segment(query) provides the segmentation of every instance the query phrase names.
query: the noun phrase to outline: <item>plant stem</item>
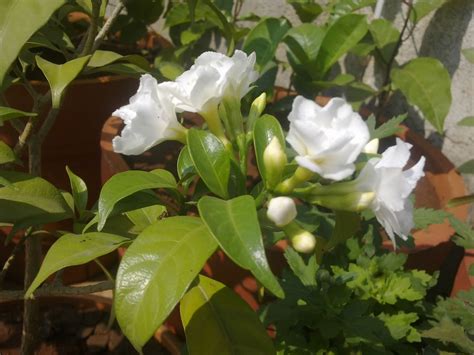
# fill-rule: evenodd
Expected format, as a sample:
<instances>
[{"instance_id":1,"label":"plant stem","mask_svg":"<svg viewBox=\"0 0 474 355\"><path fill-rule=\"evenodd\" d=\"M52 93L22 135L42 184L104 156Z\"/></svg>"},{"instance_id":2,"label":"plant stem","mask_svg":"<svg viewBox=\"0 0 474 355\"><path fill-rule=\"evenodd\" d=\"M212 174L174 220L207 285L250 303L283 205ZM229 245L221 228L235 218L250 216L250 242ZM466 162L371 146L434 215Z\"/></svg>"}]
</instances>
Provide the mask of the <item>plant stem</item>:
<instances>
[{"instance_id":1,"label":"plant stem","mask_svg":"<svg viewBox=\"0 0 474 355\"><path fill-rule=\"evenodd\" d=\"M114 282L109 280L107 281L100 282L89 285L73 287L71 286L44 286L38 289L34 293L34 298L43 297L62 296L81 295L94 293L114 289ZM20 300L24 298L24 291L0 291L0 299L5 300Z\"/></svg>"},{"instance_id":2,"label":"plant stem","mask_svg":"<svg viewBox=\"0 0 474 355\"><path fill-rule=\"evenodd\" d=\"M114 10L111 15L107 20L100 31L95 38L94 41L92 48L92 52L93 52L98 49L103 40L118 17L120 13L124 7L124 4L119 0Z\"/></svg>"},{"instance_id":3,"label":"plant stem","mask_svg":"<svg viewBox=\"0 0 474 355\"><path fill-rule=\"evenodd\" d=\"M91 54L93 50L94 41L98 31L98 21L100 16L100 12L101 4L102 0L92 0L92 15L90 25L87 34L86 42L80 56L81 57Z\"/></svg>"},{"instance_id":4,"label":"plant stem","mask_svg":"<svg viewBox=\"0 0 474 355\"><path fill-rule=\"evenodd\" d=\"M25 240L25 239L29 236L25 234L14 247L9 257L5 262L1 271L0 272L0 289L2 288L3 282L7 272L12 263L16 256L21 250L23 247Z\"/></svg>"},{"instance_id":5,"label":"plant stem","mask_svg":"<svg viewBox=\"0 0 474 355\"><path fill-rule=\"evenodd\" d=\"M412 4L412 0L409 0L405 3L408 5L408 9L401 32L394 50L388 62L383 85L382 87L387 87L390 83L390 76L391 72L395 59L399 52L399 50L403 42L403 36L407 28L411 12L413 8ZM377 117L379 120L384 108L387 103L390 96L390 87L386 90L382 91L379 97L378 107L377 112Z\"/></svg>"}]
</instances>

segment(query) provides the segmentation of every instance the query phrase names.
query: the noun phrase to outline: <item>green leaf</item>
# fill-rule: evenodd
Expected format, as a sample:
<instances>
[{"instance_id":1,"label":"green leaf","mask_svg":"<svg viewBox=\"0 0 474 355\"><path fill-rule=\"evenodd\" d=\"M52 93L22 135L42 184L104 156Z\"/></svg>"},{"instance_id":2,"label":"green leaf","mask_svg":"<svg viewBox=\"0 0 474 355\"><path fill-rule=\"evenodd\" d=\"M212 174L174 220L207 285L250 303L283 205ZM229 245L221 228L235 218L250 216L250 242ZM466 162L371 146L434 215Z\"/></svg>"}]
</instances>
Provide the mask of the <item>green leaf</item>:
<instances>
[{"instance_id":1,"label":"green leaf","mask_svg":"<svg viewBox=\"0 0 474 355\"><path fill-rule=\"evenodd\" d=\"M128 171L114 175L103 185L98 202L98 230L100 231L103 227L108 217L111 213L117 203L123 199L137 192L142 190L163 188L174 189L176 188L176 182L172 174L165 170L157 169L151 172L139 171Z\"/></svg>"},{"instance_id":2,"label":"green leaf","mask_svg":"<svg viewBox=\"0 0 474 355\"><path fill-rule=\"evenodd\" d=\"M143 57L139 55L129 55L123 56L117 53L110 51L96 50L92 56L87 64L87 67L94 68L99 68L113 63L120 62L127 62L135 65L147 71L151 68L147 60Z\"/></svg>"},{"instance_id":3,"label":"green leaf","mask_svg":"<svg viewBox=\"0 0 474 355\"><path fill-rule=\"evenodd\" d=\"M348 239L354 236L360 227L360 216L356 213L344 211L335 211L335 226L333 232L329 241L325 248L329 249L333 248L339 244L344 242Z\"/></svg>"},{"instance_id":4,"label":"green leaf","mask_svg":"<svg viewBox=\"0 0 474 355\"><path fill-rule=\"evenodd\" d=\"M3 164L12 162L16 160L15 154L14 153L12 149L6 144L2 141L0 141L0 164Z\"/></svg>"},{"instance_id":5,"label":"green leaf","mask_svg":"<svg viewBox=\"0 0 474 355\"><path fill-rule=\"evenodd\" d=\"M199 218L179 216L160 220L143 231L128 248L122 260L117 274L114 306L118 322L123 332L131 342L138 352L164 321L185 293L190 284L200 271L206 261L217 248L217 244L205 226Z\"/></svg>"},{"instance_id":6,"label":"green leaf","mask_svg":"<svg viewBox=\"0 0 474 355\"><path fill-rule=\"evenodd\" d=\"M26 112L18 110L8 107L1 107L0 105L0 126L2 126L4 122L5 122L11 119L22 117L33 117L37 116L37 113Z\"/></svg>"},{"instance_id":7,"label":"green leaf","mask_svg":"<svg viewBox=\"0 0 474 355\"><path fill-rule=\"evenodd\" d=\"M197 174L189 151L189 149L187 145L182 148L182 149L178 157L177 164L177 170L179 178L182 179L187 175Z\"/></svg>"},{"instance_id":8,"label":"green leaf","mask_svg":"<svg viewBox=\"0 0 474 355\"><path fill-rule=\"evenodd\" d=\"M228 183L230 172L230 158L229 154L220 140L210 132L192 128L188 131L187 138L187 143L193 163L199 175L210 190L217 195L223 198L228 198Z\"/></svg>"},{"instance_id":9,"label":"green leaf","mask_svg":"<svg viewBox=\"0 0 474 355\"><path fill-rule=\"evenodd\" d=\"M113 251L125 243L129 242L129 239L117 235L93 232L81 235L71 234L66 234L59 238L51 247L48 251L37 275L28 289L25 294L25 298L30 297L33 293L49 276L58 271L67 267L84 264Z\"/></svg>"},{"instance_id":10,"label":"green leaf","mask_svg":"<svg viewBox=\"0 0 474 355\"><path fill-rule=\"evenodd\" d=\"M472 195L461 196L463 197L454 198L448 201L448 202L446 205L446 207L451 208L463 205L468 204L474 203L474 194L470 194Z\"/></svg>"},{"instance_id":11,"label":"green leaf","mask_svg":"<svg viewBox=\"0 0 474 355\"><path fill-rule=\"evenodd\" d=\"M447 0L418 0L414 3L412 11L410 14L410 20L415 23L416 23L433 11L439 8L447 2Z\"/></svg>"},{"instance_id":12,"label":"green leaf","mask_svg":"<svg viewBox=\"0 0 474 355\"><path fill-rule=\"evenodd\" d=\"M446 218L448 218L451 214L443 210L436 210L429 208L415 208L413 215L415 227L417 229L424 229L433 224L443 224Z\"/></svg>"},{"instance_id":13,"label":"green leaf","mask_svg":"<svg viewBox=\"0 0 474 355\"><path fill-rule=\"evenodd\" d=\"M474 116L468 116L459 121L457 124L461 126L470 126L470 127L474 126Z\"/></svg>"},{"instance_id":14,"label":"green leaf","mask_svg":"<svg viewBox=\"0 0 474 355\"><path fill-rule=\"evenodd\" d=\"M52 63L38 56L37 55L36 61L39 68L45 76L51 88L52 96L52 104L53 108L59 108L62 95L64 91L67 87L81 72L91 56L85 56L72 60L60 65Z\"/></svg>"},{"instance_id":15,"label":"green leaf","mask_svg":"<svg viewBox=\"0 0 474 355\"><path fill-rule=\"evenodd\" d=\"M264 152L266 148L270 143L275 136L280 141L280 145L284 150L285 144L285 140L284 136L283 131L280 124L277 119L273 116L266 114L257 119L255 123L253 135L254 145L258 169L263 180L266 181L268 177L265 167L263 158Z\"/></svg>"},{"instance_id":16,"label":"green leaf","mask_svg":"<svg viewBox=\"0 0 474 355\"><path fill-rule=\"evenodd\" d=\"M289 266L295 275L299 278L303 285L308 286L316 286L316 274L319 268L315 255L312 255L306 264L301 255L292 248L288 247L285 251L284 254Z\"/></svg>"},{"instance_id":17,"label":"green leaf","mask_svg":"<svg viewBox=\"0 0 474 355\"><path fill-rule=\"evenodd\" d=\"M380 313L377 317L383 321L385 325L388 329L392 337L396 340L400 340L405 337L410 342L421 342L421 337L417 329L412 326L412 323L416 322L419 318L416 313L406 313L401 311L396 314L392 314Z\"/></svg>"},{"instance_id":18,"label":"green leaf","mask_svg":"<svg viewBox=\"0 0 474 355\"><path fill-rule=\"evenodd\" d=\"M469 62L474 64L474 48L468 48L461 50L464 56Z\"/></svg>"},{"instance_id":19,"label":"green leaf","mask_svg":"<svg viewBox=\"0 0 474 355\"><path fill-rule=\"evenodd\" d=\"M242 49L248 54L255 52L256 54L256 62L259 70L262 70L267 63L268 63L274 58L278 45L290 28L289 22L283 18L280 19L276 18L266 18L259 22L248 34L244 42Z\"/></svg>"},{"instance_id":20,"label":"green leaf","mask_svg":"<svg viewBox=\"0 0 474 355\"><path fill-rule=\"evenodd\" d=\"M278 297L282 298L284 294L276 278L273 274L269 266L265 253L254 200L250 195L245 195L226 201L213 197L205 196L200 199L198 203L198 209L201 217L225 253L237 264L246 270L250 270L257 279L268 289Z\"/></svg>"},{"instance_id":21,"label":"green leaf","mask_svg":"<svg viewBox=\"0 0 474 355\"><path fill-rule=\"evenodd\" d=\"M142 231L150 225L157 221L166 214L167 210L165 206L161 205L154 205L126 212L125 214L135 226L135 230Z\"/></svg>"},{"instance_id":22,"label":"green leaf","mask_svg":"<svg viewBox=\"0 0 474 355\"><path fill-rule=\"evenodd\" d=\"M229 22L228 22L226 17L220 10L212 1L208 0L202 0L208 6L218 19L220 22L220 27L226 39L227 45L227 55L231 56L234 52L235 47L235 43L233 35L233 28Z\"/></svg>"},{"instance_id":23,"label":"green leaf","mask_svg":"<svg viewBox=\"0 0 474 355\"><path fill-rule=\"evenodd\" d=\"M57 8L63 4L65 0L50 0L45 2L44 0L1 0L0 5L0 84L2 84L10 66L18 55L22 47L31 36L47 22Z\"/></svg>"},{"instance_id":24,"label":"green leaf","mask_svg":"<svg viewBox=\"0 0 474 355\"><path fill-rule=\"evenodd\" d=\"M392 22L385 19L380 18L371 22L369 26L369 30L376 45L379 49L384 60L388 63L394 52L398 42L400 36L400 32L393 26Z\"/></svg>"},{"instance_id":25,"label":"green leaf","mask_svg":"<svg viewBox=\"0 0 474 355\"><path fill-rule=\"evenodd\" d=\"M363 15L349 14L338 19L327 31L320 48L318 54L316 61L316 66L315 70L319 75L322 78L340 58L359 42L365 35L367 33L368 27L366 20L366 16Z\"/></svg>"},{"instance_id":26,"label":"green leaf","mask_svg":"<svg viewBox=\"0 0 474 355\"><path fill-rule=\"evenodd\" d=\"M70 181L71 189L74 201L74 204L78 211L80 217L86 209L88 200L88 190L86 184L80 177L76 175L66 166L66 170Z\"/></svg>"},{"instance_id":27,"label":"green leaf","mask_svg":"<svg viewBox=\"0 0 474 355\"><path fill-rule=\"evenodd\" d=\"M256 313L239 297L224 285L216 281L200 275L197 284L192 287L183 298L180 305L181 316L185 330L187 347L190 354L196 355L219 354L224 355L271 354L275 354L272 342Z\"/></svg>"},{"instance_id":28,"label":"green leaf","mask_svg":"<svg viewBox=\"0 0 474 355\"><path fill-rule=\"evenodd\" d=\"M288 0L287 2L293 7L296 13L300 19L303 23L313 22L323 11L322 7L318 4L311 0Z\"/></svg>"},{"instance_id":29,"label":"green leaf","mask_svg":"<svg viewBox=\"0 0 474 355\"><path fill-rule=\"evenodd\" d=\"M449 222L454 229L457 235L452 239L456 244L465 248L466 249L470 249L474 248L474 231L471 226L467 223L460 220L451 215L449 218Z\"/></svg>"},{"instance_id":30,"label":"green leaf","mask_svg":"<svg viewBox=\"0 0 474 355\"><path fill-rule=\"evenodd\" d=\"M400 124L407 118L407 114L403 114L392 118L375 129L371 135L371 139L379 139L391 136L397 133L400 129Z\"/></svg>"},{"instance_id":31,"label":"green leaf","mask_svg":"<svg viewBox=\"0 0 474 355\"><path fill-rule=\"evenodd\" d=\"M473 159L464 163L456 169L461 173L464 174L474 174L474 159Z\"/></svg>"},{"instance_id":32,"label":"green leaf","mask_svg":"<svg viewBox=\"0 0 474 355\"><path fill-rule=\"evenodd\" d=\"M61 220L71 216L72 212L60 192L49 182L39 177L32 177L26 174L10 171L0 171L0 176L10 182L10 185L0 188L0 222L7 223L15 223L28 221L35 221L42 220L37 224Z\"/></svg>"},{"instance_id":33,"label":"green leaf","mask_svg":"<svg viewBox=\"0 0 474 355\"><path fill-rule=\"evenodd\" d=\"M412 60L401 68L394 68L391 72L391 78L396 87L402 91L409 103L418 107L422 112L425 118L441 133L443 132L444 122L450 108L452 99L451 94L451 80L448 72L441 62L433 58L424 58L420 57Z\"/></svg>"},{"instance_id":34,"label":"green leaf","mask_svg":"<svg viewBox=\"0 0 474 355\"><path fill-rule=\"evenodd\" d=\"M339 17L369 6L375 4L376 0L338 0L332 2L333 6L331 12L332 18L339 18Z\"/></svg>"},{"instance_id":35,"label":"green leaf","mask_svg":"<svg viewBox=\"0 0 474 355\"><path fill-rule=\"evenodd\" d=\"M466 353L474 354L474 342L471 340L469 338L465 332L463 327L455 323L449 318L444 318L438 323L437 323L431 328L422 332L421 334L423 338L429 338L434 339L446 344L446 343L455 344L458 349Z\"/></svg>"},{"instance_id":36,"label":"green leaf","mask_svg":"<svg viewBox=\"0 0 474 355\"><path fill-rule=\"evenodd\" d=\"M319 73L315 72L316 58L326 32L323 27L319 27L313 24L302 24L300 26L290 29L284 38L284 42L288 47L287 57L290 64L295 71L302 74L309 73L312 78L317 78Z\"/></svg>"}]
</instances>

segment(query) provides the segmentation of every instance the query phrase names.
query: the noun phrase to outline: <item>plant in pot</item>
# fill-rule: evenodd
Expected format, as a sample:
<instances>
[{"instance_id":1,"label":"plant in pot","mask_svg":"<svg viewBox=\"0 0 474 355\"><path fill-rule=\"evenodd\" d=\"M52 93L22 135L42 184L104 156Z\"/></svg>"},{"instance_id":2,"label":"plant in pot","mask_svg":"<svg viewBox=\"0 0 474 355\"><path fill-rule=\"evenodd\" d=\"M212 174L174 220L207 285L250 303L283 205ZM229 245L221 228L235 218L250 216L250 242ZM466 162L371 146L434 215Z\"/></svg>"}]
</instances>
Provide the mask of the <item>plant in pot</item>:
<instances>
[{"instance_id":1,"label":"plant in pot","mask_svg":"<svg viewBox=\"0 0 474 355\"><path fill-rule=\"evenodd\" d=\"M305 342L295 343L285 330L297 329L294 337L309 341L309 349L382 350L425 349L435 337L432 347L472 351L470 313L442 315L450 306L443 301L434 308L426 293L437 278L419 270L403 271L406 256L380 249L381 239L388 238L395 246L406 244L415 225L410 195L423 173L425 157L418 158L413 166L406 168L412 146L400 140L379 154L371 138L390 136L398 130L397 119L375 128L369 126L343 98L333 98L324 107L299 95L295 100L289 115L289 131L285 133L276 117L263 113L267 102L263 93L246 109L242 100L258 77L254 69L255 55L237 51L231 57L211 52L202 53L191 68L174 81L158 83L151 75L141 76L139 89L127 105L113 113L124 120L126 126L113 142L116 151L126 154L138 154L168 139L183 143L177 162L178 179L164 168L151 171L127 171L111 177L102 189L94 216L79 235L63 235L50 249L35 280L25 294L26 299L52 286L39 286L52 275L67 266L89 261L120 246L128 246L114 280L114 309L120 328L139 352L179 303L189 354L238 352L275 353L275 347L291 353L293 345L305 349ZM276 330L275 345L252 309L226 286L200 273L206 262L219 249L239 266L250 271L260 283L262 301L271 302L261 318ZM286 256L291 269L279 279L270 268L265 249L281 239L288 240ZM185 111L199 113L205 122L202 126L184 127L177 118ZM247 176L251 166L251 151L260 178L247 183ZM468 293L456 305L468 311L471 307ZM446 324L450 326L450 336L439 335ZM463 228L470 230L466 224L452 217ZM289 311L275 314L274 308Z\"/></svg>"}]
</instances>

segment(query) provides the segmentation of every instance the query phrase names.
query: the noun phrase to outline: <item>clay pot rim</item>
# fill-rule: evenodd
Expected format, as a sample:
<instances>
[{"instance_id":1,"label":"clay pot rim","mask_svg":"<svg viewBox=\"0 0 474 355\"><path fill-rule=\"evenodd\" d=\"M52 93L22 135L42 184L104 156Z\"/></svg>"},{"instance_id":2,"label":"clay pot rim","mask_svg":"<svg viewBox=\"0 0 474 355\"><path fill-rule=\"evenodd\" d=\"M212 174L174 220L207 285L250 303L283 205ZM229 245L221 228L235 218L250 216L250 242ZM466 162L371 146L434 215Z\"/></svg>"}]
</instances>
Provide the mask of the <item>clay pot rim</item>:
<instances>
[{"instance_id":1,"label":"clay pot rim","mask_svg":"<svg viewBox=\"0 0 474 355\"><path fill-rule=\"evenodd\" d=\"M39 299L41 303L49 303L66 302L75 305L87 304L93 306L99 310L111 310L113 306L113 299L103 296L95 294L86 294L84 295L75 295L53 296L41 297ZM164 323L157 330L153 336L155 339L173 355L179 355L183 344L171 331ZM0 300L0 309L8 307L8 305L21 303L25 300L10 300L4 301Z\"/></svg>"},{"instance_id":2,"label":"clay pot rim","mask_svg":"<svg viewBox=\"0 0 474 355\"><path fill-rule=\"evenodd\" d=\"M401 125L402 129L397 136L410 143L420 150L431 164L444 173L440 174L431 174L435 177L439 175L443 175L443 181L434 181L430 179L429 183L433 186L439 186L443 191L435 191L437 198L441 205L441 208L452 213L458 218L462 220L466 220L468 215L468 206L460 206L449 209L445 207L445 202L452 198L461 196L467 193L466 186L463 179L449 159L438 149L432 145L423 137L404 125ZM112 140L118 133L122 120L117 117L111 116L105 122L102 130L100 146L101 149L102 169L105 162L115 173L131 170L120 154L113 152ZM432 238L437 233L429 233L428 230L414 230L413 234L415 237L415 247L411 249L405 248L397 249L410 254L431 248L449 241L454 234L454 230L446 220L442 225L434 225L444 227L443 238ZM328 103L329 97L318 96L314 99L320 104ZM384 246L391 249L391 242L387 241ZM286 89L275 87L276 91L281 90L288 93ZM297 94L292 92L289 94ZM103 156L107 156L106 160Z\"/></svg>"}]
</instances>

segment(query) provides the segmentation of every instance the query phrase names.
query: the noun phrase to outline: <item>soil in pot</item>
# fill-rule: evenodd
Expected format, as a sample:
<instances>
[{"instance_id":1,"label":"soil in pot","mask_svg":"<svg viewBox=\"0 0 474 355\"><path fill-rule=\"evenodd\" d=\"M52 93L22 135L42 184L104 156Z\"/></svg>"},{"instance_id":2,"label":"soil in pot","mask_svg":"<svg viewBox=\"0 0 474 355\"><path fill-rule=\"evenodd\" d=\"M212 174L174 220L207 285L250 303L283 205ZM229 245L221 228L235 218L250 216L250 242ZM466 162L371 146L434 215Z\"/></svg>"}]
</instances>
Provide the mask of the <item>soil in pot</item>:
<instances>
[{"instance_id":1,"label":"soil in pot","mask_svg":"<svg viewBox=\"0 0 474 355\"><path fill-rule=\"evenodd\" d=\"M41 307L40 336L38 348L36 354L40 355L108 354L135 354L136 352L128 340L123 336L115 321L110 329L107 325L110 317L111 301L102 297L90 296L82 297L65 297L41 298L39 302ZM19 301L0 302L0 354L5 355L20 354L20 347L22 326L23 302ZM144 348L144 354L171 354L153 337Z\"/></svg>"}]
</instances>

